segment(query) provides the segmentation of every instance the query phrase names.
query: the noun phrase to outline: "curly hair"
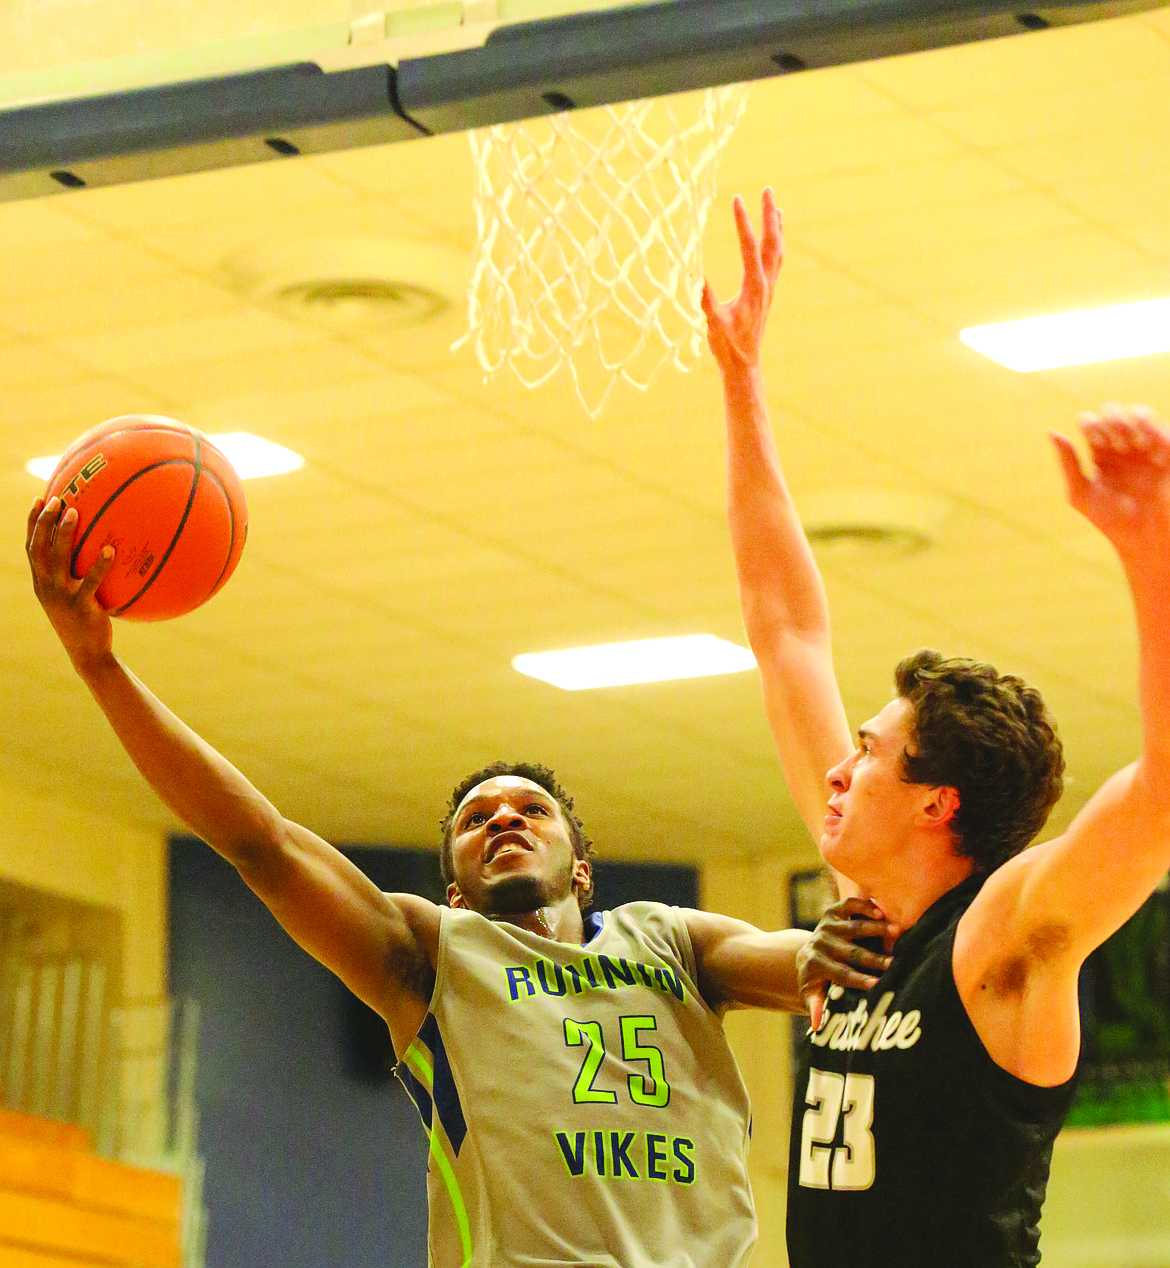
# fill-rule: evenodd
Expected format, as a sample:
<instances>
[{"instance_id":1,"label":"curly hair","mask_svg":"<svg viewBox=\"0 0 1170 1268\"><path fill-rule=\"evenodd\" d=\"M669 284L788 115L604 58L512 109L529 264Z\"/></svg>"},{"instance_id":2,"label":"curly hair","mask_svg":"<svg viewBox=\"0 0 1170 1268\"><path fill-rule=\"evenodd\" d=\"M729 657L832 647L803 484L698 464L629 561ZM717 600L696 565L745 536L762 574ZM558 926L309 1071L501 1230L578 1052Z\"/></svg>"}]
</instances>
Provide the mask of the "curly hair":
<instances>
[{"instance_id":1,"label":"curly hair","mask_svg":"<svg viewBox=\"0 0 1170 1268\"><path fill-rule=\"evenodd\" d=\"M947 658L935 650L922 650L902 660L895 671L896 692L913 707L912 739L916 752L903 752L904 777L911 783L956 788L960 805L952 822L960 853L974 861L976 871L989 873L1027 846L1043 827L1063 788L1064 757L1054 722L1039 692L1016 676L1000 674L989 665L965 658Z\"/></svg>"},{"instance_id":2,"label":"curly hair","mask_svg":"<svg viewBox=\"0 0 1170 1268\"><path fill-rule=\"evenodd\" d=\"M440 828L442 836L440 863L444 883L450 885L454 879L452 852L455 814L466 795L480 783L501 776L514 776L526 779L542 788L557 801L564 817L576 859L590 860L593 856L593 845L574 809L574 802L560 784L554 772L542 764L499 760L464 777L453 789ZM592 904L593 883L591 878L587 889L578 892L578 902L583 911Z\"/></svg>"}]
</instances>

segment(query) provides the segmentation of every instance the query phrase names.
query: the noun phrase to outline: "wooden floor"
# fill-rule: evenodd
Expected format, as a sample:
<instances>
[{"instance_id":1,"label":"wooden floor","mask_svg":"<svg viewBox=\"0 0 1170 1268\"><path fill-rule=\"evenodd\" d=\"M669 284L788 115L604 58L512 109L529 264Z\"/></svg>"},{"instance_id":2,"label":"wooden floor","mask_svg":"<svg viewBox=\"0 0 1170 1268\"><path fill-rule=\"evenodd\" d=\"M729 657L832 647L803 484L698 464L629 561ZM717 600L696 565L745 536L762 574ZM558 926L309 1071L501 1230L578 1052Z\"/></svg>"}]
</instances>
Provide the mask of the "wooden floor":
<instances>
[{"instance_id":1,"label":"wooden floor","mask_svg":"<svg viewBox=\"0 0 1170 1268\"><path fill-rule=\"evenodd\" d=\"M178 1177L131 1167L93 1156L85 1132L79 1128L0 1110L0 1263L5 1268L181 1268L181 1191Z\"/></svg>"}]
</instances>

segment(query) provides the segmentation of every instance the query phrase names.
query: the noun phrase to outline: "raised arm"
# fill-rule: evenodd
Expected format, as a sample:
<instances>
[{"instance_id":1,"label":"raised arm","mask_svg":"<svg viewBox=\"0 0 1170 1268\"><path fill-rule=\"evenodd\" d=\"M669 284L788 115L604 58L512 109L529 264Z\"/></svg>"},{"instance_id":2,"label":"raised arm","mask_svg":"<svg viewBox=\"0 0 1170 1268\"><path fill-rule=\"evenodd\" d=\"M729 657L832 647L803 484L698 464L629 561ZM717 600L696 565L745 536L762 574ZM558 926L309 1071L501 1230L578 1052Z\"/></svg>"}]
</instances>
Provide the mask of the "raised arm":
<instances>
[{"instance_id":1,"label":"raised arm","mask_svg":"<svg viewBox=\"0 0 1170 1268\"><path fill-rule=\"evenodd\" d=\"M723 379L728 441L728 515L746 631L761 672L765 705L790 793L815 842L820 842L828 795L827 771L852 753L853 744L833 667L828 606L823 582L787 488L768 415L760 356L768 313L783 254L781 218L769 188L763 194L762 231L758 242L741 199L733 205L745 275L739 295L729 302L719 303L706 283L702 303L707 318L709 343Z\"/></svg>"},{"instance_id":2,"label":"raised arm","mask_svg":"<svg viewBox=\"0 0 1170 1268\"><path fill-rule=\"evenodd\" d=\"M1079 1043L1076 998L1077 973L1084 959L1138 909L1170 866L1170 432L1144 407L1106 406L1100 414L1083 415L1080 422L1091 453L1093 469L1086 474L1069 439L1053 435L1072 504L1106 536L1118 553L1132 594L1138 635L1141 748L1137 760L1113 776L1089 801L1062 836L1026 850L994 872L960 923L953 956L956 981L976 1028L999 1063L1026 1080L1052 1084L1070 1075Z\"/></svg>"},{"instance_id":3,"label":"raised arm","mask_svg":"<svg viewBox=\"0 0 1170 1268\"><path fill-rule=\"evenodd\" d=\"M295 940L387 1019L397 1051L402 1053L426 1015L438 945L439 908L415 895L387 895L337 850L310 831L285 819L231 764L176 717L123 666L113 652L112 621L93 596L112 561L112 554L102 557L81 582L70 576L69 557L78 514L70 507L61 518L59 498L45 504L39 498L30 511L26 543L35 592L73 664L141 774L174 814L232 864Z\"/></svg>"}]
</instances>

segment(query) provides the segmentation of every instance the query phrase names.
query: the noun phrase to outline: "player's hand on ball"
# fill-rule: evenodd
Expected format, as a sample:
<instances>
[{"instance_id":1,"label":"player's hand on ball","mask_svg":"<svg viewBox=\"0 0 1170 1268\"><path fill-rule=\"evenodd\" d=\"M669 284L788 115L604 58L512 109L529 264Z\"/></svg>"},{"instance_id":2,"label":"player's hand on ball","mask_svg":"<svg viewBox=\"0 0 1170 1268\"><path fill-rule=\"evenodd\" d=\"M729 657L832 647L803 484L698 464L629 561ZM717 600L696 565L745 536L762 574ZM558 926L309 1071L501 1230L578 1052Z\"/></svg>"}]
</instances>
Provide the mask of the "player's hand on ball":
<instances>
[{"instance_id":1,"label":"player's hand on ball","mask_svg":"<svg viewBox=\"0 0 1170 1268\"><path fill-rule=\"evenodd\" d=\"M848 898L828 907L809 940L797 955L798 984L802 997L809 1006L811 1031L815 1032L820 1027L828 986L835 985L862 990L872 988L890 964L890 957L857 944L859 939L880 938L889 951L900 931L886 919L879 907L869 899Z\"/></svg>"},{"instance_id":2,"label":"player's hand on ball","mask_svg":"<svg viewBox=\"0 0 1170 1268\"><path fill-rule=\"evenodd\" d=\"M54 497L47 502L38 497L30 510L27 523L26 548L36 595L75 666L79 669L109 653L112 648L112 623L108 614L96 600L95 593L113 562L113 550L101 555L86 576L79 580L71 575L70 560L77 521L77 510L69 508L60 516L61 499Z\"/></svg>"}]
</instances>

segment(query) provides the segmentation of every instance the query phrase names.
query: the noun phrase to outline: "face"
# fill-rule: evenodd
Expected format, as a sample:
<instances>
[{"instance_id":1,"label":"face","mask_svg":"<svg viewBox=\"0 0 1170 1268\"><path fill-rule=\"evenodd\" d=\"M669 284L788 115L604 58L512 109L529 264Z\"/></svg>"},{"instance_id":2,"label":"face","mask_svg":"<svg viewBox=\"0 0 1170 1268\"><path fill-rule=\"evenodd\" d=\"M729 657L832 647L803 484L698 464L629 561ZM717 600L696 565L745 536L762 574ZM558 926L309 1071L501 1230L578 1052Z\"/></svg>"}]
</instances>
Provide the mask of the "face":
<instances>
[{"instance_id":1,"label":"face","mask_svg":"<svg viewBox=\"0 0 1170 1268\"><path fill-rule=\"evenodd\" d=\"M861 885L872 883L897 855L899 846L918 820L929 792L924 786L905 782L902 755L911 744L913 709L905 699L896 698L859 729L857 747L851 756L828 772L831 793L821 843L822 854L832 867Z\"/></svg>"},{"instance_id":2,"label":"face","mask_svg":"<svg viewBox=\"0 0 1170 1268\"><path fill-rule=\"evenodd\" d=\"M588 878L589 863L576 858L565 818L555 798L534 782L518 776L503 775L487 780L471 789L460 804L452 821L451 856L454 879L447 892L452 906L463 906L489 916L511 915L545 908L573 894L575 885Z\"/></svg>"}]
</instances>

